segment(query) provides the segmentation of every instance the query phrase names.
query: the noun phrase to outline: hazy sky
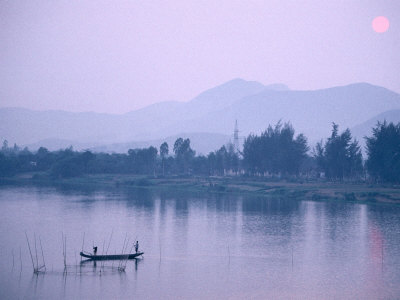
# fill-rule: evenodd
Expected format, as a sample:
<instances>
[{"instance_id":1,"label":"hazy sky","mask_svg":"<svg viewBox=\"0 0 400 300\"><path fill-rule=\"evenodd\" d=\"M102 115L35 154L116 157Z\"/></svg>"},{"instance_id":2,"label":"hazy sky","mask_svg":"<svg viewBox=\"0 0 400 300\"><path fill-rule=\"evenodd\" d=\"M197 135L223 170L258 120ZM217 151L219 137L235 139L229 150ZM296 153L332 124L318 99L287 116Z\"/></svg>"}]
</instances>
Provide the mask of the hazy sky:
<instances>
[{"instance_id":1,"label":"hazy sky","mask_svg":"<svg viewBox=\"0 0 400 300\"><path fill-rule=\"evenodd\" d=\"M316 89L358 82L368 82L400 92L400 1L335 0L295 1L214 1L148 1L35 1L1 0L0 5L0 107L24 107L38 110L53 109L123 113L157 102L169 100L187 101L206 89L238 77L248 80L255 80L265 84L284 83L293 89ZM391 24L386 33L374 33L371 24L375 16L386 16Z\"/></svg>"}]
</instances>

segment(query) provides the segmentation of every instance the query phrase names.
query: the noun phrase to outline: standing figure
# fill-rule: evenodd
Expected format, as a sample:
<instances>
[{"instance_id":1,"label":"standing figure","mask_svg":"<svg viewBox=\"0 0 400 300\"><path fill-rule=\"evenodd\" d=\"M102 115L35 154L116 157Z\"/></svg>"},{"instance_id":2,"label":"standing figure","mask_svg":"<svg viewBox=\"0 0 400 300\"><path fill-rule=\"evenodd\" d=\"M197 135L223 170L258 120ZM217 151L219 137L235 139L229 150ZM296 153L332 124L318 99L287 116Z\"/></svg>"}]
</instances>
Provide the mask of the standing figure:
<instances>
[{"instance_id":1,"label":"standing figure","mask_svg":"<svg viewBox=\"0 0 400 300\"><path fill-rule=\"evenodd\" d=\"M139 245L138 241L136 241L135 246L135 252L138 253Z\"/></svg>"},{"instance_id":2,"label":"standing figure","mask_svg":"<svg viewBox=\"0 0 400 300\"><path fill-rule=\"evenodd\" d=\"M97 246L94 246L93 249L94 255L98 254L97 253Z\"/></svg>"}]
</instances>

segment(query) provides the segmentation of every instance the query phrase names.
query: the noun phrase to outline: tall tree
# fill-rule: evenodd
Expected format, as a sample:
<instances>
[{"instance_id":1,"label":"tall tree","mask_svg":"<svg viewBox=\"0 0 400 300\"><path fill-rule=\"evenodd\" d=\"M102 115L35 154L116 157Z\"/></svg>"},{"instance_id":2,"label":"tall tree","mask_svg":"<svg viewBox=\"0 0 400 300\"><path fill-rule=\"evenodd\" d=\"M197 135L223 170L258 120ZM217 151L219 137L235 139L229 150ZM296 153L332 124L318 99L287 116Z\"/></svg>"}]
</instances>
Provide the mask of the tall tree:
<instances>
[{"instance_id":1,"label":"tall tree","mask_svg":"<svg viewBox=\"0 0 400 300\"><path fill-rule=\"evenodd\" d=\"M130 162L133 173L144 174L155 174L156 161L157 157L157 149L151 145L151 147L142 149L128 149L128 155Z\"/></svg>"},{"instance_id":2,"label":"tall tree","mask_svg":"<svg viewBox=\"0 0 400 300\"><path fill-rule=\"evenodd\" d=\"M8 143L8 141L6 140L4 140L3 143L1 150L1 151L5 153L6 152L9 150Z\"/></svg>"},{"instance_id":3,"label":"tall tree","mask_svg":"<svg viewBox=\"0 0 400 300\"><path fill-rule=\"evenodd\" d=\"M0 177L2 177L11 176L15 174L17 170L16 166L17 164L15 157L11 156L7 156L0 151Z\"/></svg>"},{"instance_id":4,"label":"tall tree","mask_svg":"<svg viewBox=\"0 0 400 300\"><path fill-rule=\"evenodd\" d=\"M391 182L400 182L400 122L396 125L392 123L388 124L385 120L383 123L378 122L376 126L373 129L373 133L371 137L366 137L366 141L368 158L366 165L369 173L374 179Z\"/></svg>"},{"instance_id":5,"label":"tall tree","mask_svg":"<svg viewBox=\"0 0 400 300\"><path fill-rule=\"evenodd\" d=\"M361 175L363 170L362 163L362 156L359 144L355 139L352 140L351 131L347 129L339 135L338 130L339 126L333 122L331 135L324 145L322 141L317 144L314 154L316 158L318 166L325 172L325 176L330 179L335 179L342 180L345 178L355 178Z\"/></svg>"},{"instance_id":6,"label":"tall tree","mask_svg":"<svg viewBox=\"0 0 400 300\"><path fill-rule=\"evenodd\" d=\"M167 142L165 142L161 144L160 149L160 154L162 161L162 167L163 175L165 175L164 168L165 170L165 159L168 155L169 151L169 148Z\"/></svg>"},{"instance_id":7,"label":"tall tree","mask_svg":"<svg viewBox=\"0 0 400 300\"><path fill-rule=\"evenodd\" d=\"M243 157L246 169L251 173L263 173L267 172L277 174L297 174L302 162L307 156L308 147L306 137L301 134L294 138L294 130L290 123L285 123L283 126L279 121L274 127L270 126L261 134L261 136L249 135L244 142Z\"/></svg>"},{"instance_id":8,"label":"tall tree","mask_svg":"<svg viewBox=\"0 0 400 300\"><path fill-rule=\"evenodd\" d=\"M195 155L195 151L191 149L190 143L190 139L187 139L183 140L182 138L178 138L175 142L173 151L174 149L175 156L178 172L184 173L188 173L190 164Z\"/></svg>"},{"instance_id":9,"label":"tall tree","mask_svg":"<svg viewBox=\"0 0 400 300\"><path fill-rule=\"evenodd\" d=\"M209 154L208 158L209 164L212 168L210 169L211 173L219 175L224 175L226 171L230 170L237 173L239 163L239 159L238 155L235 150L234 145L230 143L225 146L223 146L218 150Z\"/></svg>"},{"instance_id":10,"label":"tall tree","mask_svg":"<svg viewBox=\"0 0 400 300\"><path fill-rule=\"evenodd\" d=\"M261 138L255 135L251 134L245 139L243 146L243 159L245 167L250 174L255 174L264 171L262 167L261 158L262 154L261 145Z\"/></svg>"},{"instance_id":11,"label":"tall tree","mask_svg":"<svg viewBox=\"0 0 400 300\"><path fill-rule=\"evenodd\" d=\"M88 166L89 162L95 159L95 154L94 154L89 150L85 150L80 156L81 159L83 163L85 172L87 173L88 171Z\"/></svg>"}]
</instances>

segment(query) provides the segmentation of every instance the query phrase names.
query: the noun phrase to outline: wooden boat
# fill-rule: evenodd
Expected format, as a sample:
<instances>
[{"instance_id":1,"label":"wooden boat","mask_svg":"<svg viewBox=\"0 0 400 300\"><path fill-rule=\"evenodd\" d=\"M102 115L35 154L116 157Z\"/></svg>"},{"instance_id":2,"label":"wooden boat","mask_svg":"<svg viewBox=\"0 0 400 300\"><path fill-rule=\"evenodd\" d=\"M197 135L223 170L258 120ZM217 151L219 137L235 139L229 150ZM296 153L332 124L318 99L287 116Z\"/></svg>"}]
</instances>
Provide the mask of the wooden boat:
<instances>
[{"instance_id":1,"label":"wooden boat","mask_svg":"<svg viewBox=\"0 0 400 300\"><path fill-rule=\"evenodd\" d=\"M89 254L82 252L80 252L80 256L87 258L91 260L118 260L135 259L144 254L144 252L139 252L132 254L127 254L107 255L97 255Z\"/></svg>"}]
</instances>

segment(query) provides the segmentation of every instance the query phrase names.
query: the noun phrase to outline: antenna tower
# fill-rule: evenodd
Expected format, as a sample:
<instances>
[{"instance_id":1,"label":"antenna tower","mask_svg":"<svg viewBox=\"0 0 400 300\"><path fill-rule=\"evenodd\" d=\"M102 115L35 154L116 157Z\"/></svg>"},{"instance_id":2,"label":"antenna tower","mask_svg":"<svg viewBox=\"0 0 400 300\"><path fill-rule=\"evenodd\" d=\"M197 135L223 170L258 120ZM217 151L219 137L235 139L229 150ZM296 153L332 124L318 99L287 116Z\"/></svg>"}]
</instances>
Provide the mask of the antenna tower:
<instances>
[{"instance_id":1,"label":"antenna tower","mask_svg":"<svg viewBox=\"0 0 400 300\"><path fill-rule=\"evenodd\" d=\"M239 133L237 120L235 121L234 136L234 146L236 151L239 151Z\"/></svg>"}]
</instances>

